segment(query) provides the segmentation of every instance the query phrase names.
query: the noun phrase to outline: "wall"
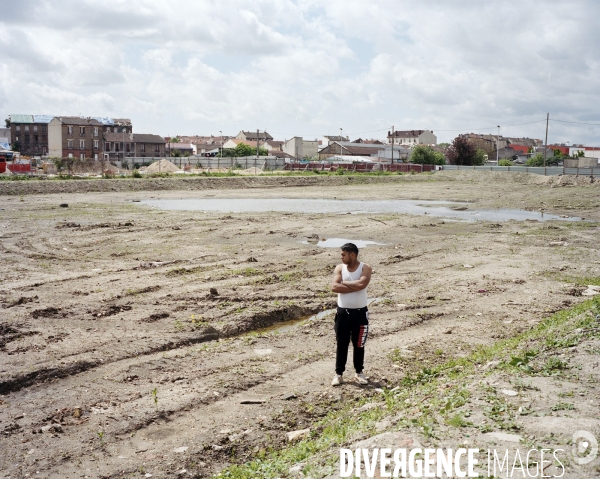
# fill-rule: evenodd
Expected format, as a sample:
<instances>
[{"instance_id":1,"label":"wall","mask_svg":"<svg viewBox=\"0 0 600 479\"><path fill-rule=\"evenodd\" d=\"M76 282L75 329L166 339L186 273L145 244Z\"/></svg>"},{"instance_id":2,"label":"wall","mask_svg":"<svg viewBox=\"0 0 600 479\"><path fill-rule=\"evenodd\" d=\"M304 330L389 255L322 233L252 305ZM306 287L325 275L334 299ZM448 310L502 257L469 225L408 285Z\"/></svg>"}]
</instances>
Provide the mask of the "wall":
<instances>
[{"instance_id":1,"label":"wall","mask_svg":"<svg viewBox=\"0 0 600 479\"><path fill-rule=\"evenodd\" d=\"M564 168L598 168L598 159L596 158L585 157L581 157L576 159L564 159Z\"/></svg>"},{"instance_id":2,"label":"wall","mask_svg":"<svg viewBox=\"0 0 600 479\"><path fill-rule=\"evenodd\" d=\"M318 153L318 150L319 144L317 140L309 141L311 140L303 140L303 157L310 158L316 157Z\"/></svg>"},{"instance_id":3,"label":"wall","mask_svg":"<svg viewBox=\"0 0 600 479\"><path fill-rule=\"evenodd\" d=\"M60 121L55 118L48 123L48 146L49 150L48 155L50 157L62 157L62 125Z\"/></svg>"},{"instance_id":4,"label":"wall","mask_svg":"<svg viewBox=\"0 0 600 479\"><path fill-rule=\"evenodd\" d=\"M300 159L304 157L303 148L303 141L302 137L293 137L285 142L283 145L283 151L288 154L296 158Z\"/></svg>"},{"instance_id":5,"label":"wall","mask_svg":"<svg viewBox=\"0 0 600 479\"><path fill-rule=\"evenodd\" d=\"M437 137L430 131L425 131L419 136L418 140L419 144L434 145L438 144L437 143Z\"/></svg>"}]
</instances>

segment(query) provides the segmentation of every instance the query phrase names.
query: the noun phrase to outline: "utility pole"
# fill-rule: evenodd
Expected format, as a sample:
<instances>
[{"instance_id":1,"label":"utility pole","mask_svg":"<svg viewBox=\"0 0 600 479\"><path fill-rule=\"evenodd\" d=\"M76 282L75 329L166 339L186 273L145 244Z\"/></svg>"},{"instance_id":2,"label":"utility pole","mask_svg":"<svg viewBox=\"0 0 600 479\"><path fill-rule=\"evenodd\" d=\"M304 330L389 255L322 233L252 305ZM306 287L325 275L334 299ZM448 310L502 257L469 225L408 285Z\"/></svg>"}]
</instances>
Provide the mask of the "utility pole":
<instances>
[{"instance_id":1,"label":"utility pole","mask_svg":"<svg viewBox=\"0 0 600 479\"><path fill-rule=\"evenodd\" d=\"M392 124L391 131L392 142L391 151L391 163L393 166L394 156L394 127Z\"/></svg>"},{"instance_id":2,"label":"utility pole","mask_svg":"<svg viewBox=\"0 0 600 479\"><path fill-rule=\"evenodd\" d=\"M259 157L259 131L257 128L257 160Z\"/></svg>"},{"instance_id":3,"label":"utility pole","mask_svg":"<svg viewBox=\"0 0 600 479\"><path fill-rule=\"evenodd\" d=\"M342 144L343 134L343 130L344 129L340 128L340 161L342 160L343 152Z\"/></svg>"},{"instance_id":4,"label":"utility pole","mask_svg":"<svg viewBox=\"0 0 600 479\"><path fill-rule=\"evenodd\" d=\"M546 167L547 145L548 147L548 129L549 117L549 113L547 113L546 134L545 137L544 160L544 167Z\"/></svg>"},{"instance_id":5,"label":"utility pole","mask_svg":"<svg viewBox=\"0 0 600 479\"><path fill-rule=\"evenodd\" d=\"M223 144L222 139L223 141L222 131L219 131L220 135L220 148L219 157L222 157L222 152Z\"/></svg>"},{"instance_id":6,"label":"utility pole","mask_svg":"<svg viewBox=\"0 0 600 479\"><path fill-rule=\"evenodd\" d=\"M500 166L498 165L499 161L499 139L500 129L500 125L498 125L497 128L498 128L497 143L497 149L496 147L497 153L497 166Z\"/></svg>"}]
</instances>

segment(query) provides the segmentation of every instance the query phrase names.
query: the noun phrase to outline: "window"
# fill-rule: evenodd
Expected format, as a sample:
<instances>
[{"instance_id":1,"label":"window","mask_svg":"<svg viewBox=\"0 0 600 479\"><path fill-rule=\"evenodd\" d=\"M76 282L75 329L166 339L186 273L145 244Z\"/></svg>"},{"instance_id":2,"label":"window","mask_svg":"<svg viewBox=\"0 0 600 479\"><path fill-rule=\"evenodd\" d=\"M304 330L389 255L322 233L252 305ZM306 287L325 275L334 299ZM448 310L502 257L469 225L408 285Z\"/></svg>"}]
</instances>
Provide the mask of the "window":
<instances>
[{"instance_id":1,"label":"window","mask_svg":"<svg viewBox=\"0 0 600 479\"><path fill-rule=\"evenodd\" d=\"M73 148L73 141L72 139L68 139L67 142L67 148Z\"/></svg>"},{"instance_id":2,"label":"window","mask_svg":"<svg viewBox=\"0 0 600 479\"><path fill-rule=\"evenodd\" d=\"M85 140L80 140L79 145L80 145L80 149L85 149Z\"/></svg>"},{"instance_id":3,"label":"window","mask_svg":"<svg viewBox=\"0 0 600 479\"><path fill-rule=\"evenodd\" d=\"M42 133L47 133L47 128L46 126L42 126Z\"/></svg>"},{"instance_id":4,"label":"window","mask_svg":"<svg viewBox=\"0 0 600 479\"><path fill-rule=\"evenodd\" d=\"M42 155L46 155L47 153L47 149L46 147L42 147Z\"/></svg>"},{"instance_id":5,"label":"window","mask_svg":"<svg viewBox=\"0 0 600 479\"><path fill-rule=\"evenodd\" d=\"M118 130L119 129L115 126L114 128L113 126L113 132L115 132L115 134Z\"/></svg>"},{"instance_id":6,"label":"window","mask_svg":"<svg viewBox=\"0 0 600 479\"><path fill-rule=\"evenodd\" d=\"M18 133L20 130L20 125L16 125L16 126L15 128Z\"/></svg>"},{"instance_id":7,"label":"window","mask_svg":"<svg viewBox=\"0 0 600 479\"><path fill-rule=\"evenodd\" d=\"M159 153L160 151L160 146L161 145L157 144L155 146L155 153Z\"/></svg>"},{"instance_id":8,"label":"window","mask_svg":"<svg viewBox=\"0 0 600 479\"><path fill-rule=\"evenodd\" d=\"M98 153L94 154L94 158L97 162L98 158L98 154L96 154Z\"/></svg>"},{"instance_id":9,"label":"window","mask_svg":"<svg viewBox=\"0 0 600 479\"><path fill-rule=\"evenodd\" d=\"M81 136L85 136L85 127L81 126L79 127L80 135Z\"/></svg>"},{"instance_id":10,"label":"window","mask_svg":"<svg viewBox=\"0 0 600 479\"><path fill-rule=\"evenodd\" d=\"M28 132L29 130L29 125L25 125L25 131Z\"/></svg>"},{"instance_id":11,"label":"window","mask_svg":"<svg viewBox=\"0 0 600 479\"><path fill-rule=\"evenodd\" d=\"M105 151L109 151L110 149L110 144L111 143L107 142L105 144Z\"/></svg>"},{"instance_id":12,"label":"window","mask_svg":"<svg viewBox=\"0 0 600 479\"><path fill-rule=\"evenodd\" d=\"M94 127L94 136L97 137L98 135L98 128L96 127Z\"/></svg>"},{"instance_id":13,"label":"window","mask_svg":"<svg viewBox=\"0 0 600 479\"><path fill-rule=\"evenodd\" d=\"M33 138L35 143L39 142L38 141L38 137L39 139L38 135L34 135L34 136Z\"/></svg>"},{"instance_id":14,"label":"window","mask_svg":"<svg viewBox=\"0 0 600 479\"><path fill-rule=\"evenodd\" d=\"M73 133L73 128L72 126L68 126L67 129L67 133L68 135L72 135Z\"/></svg>"},{"instance_id":15,"label":"window","mask_svg":"<svg viewBox=\"0 0 600 479\"><path fill-rule=\"evenodd\" d=\"M69 158L72 158L73 156L72 152L71 154L70 152L68 155Z\"/></svg>"},{"instance_id":16,"label":"window","mask_svg":"<svg viewBox=\"0 0 600 479\"><path fill-rule=\"evenodd\" d=\"M115 147L114 150L117 152L119 152L119 143L117 142L114 143Z\"/></svg>"},{"instance_id":17,"label":"window","mask_svg":"<svg viewBox=\"0 0 600 479\"><path fill-rule=\"evenodd\" d=\"M126 151L129 152L131 151L131 143L126 143Z\"/></svg>"},{"instance_id":18,"label":"window","mask_svg":"<svg viewBox=\"0 0 600 479\"><path fill-rule=\"evenodd\" d=\"M85 159L85 154L83 153L80 154L80 159L83 160Z\"/></svg>"},{"instance_id":19,"label":"window","mask_svg":"<svg viewBox=\"0 0 600 479\"><path fill-rule=\"evenodd\" d=\"M141 145L140 143L140 150L141 152L145 152L146 150L146 144L142 143Z\"/></svg>"},{"instance_id":20,"label":"window","mask_svg":"<svg viewBox=\"0 0 600 479\"><path fill-rule=\"evenodd\" d=\"M98 149L99 147L99 140L94 140L93 144L95 149Z\"/></svg>"},{"instance_id":21,"label":"window","mask_svg":"<svg viewBox=\"0 0 600 479\"><path fill-rule=\"evenodd\" d=\"M33 131L36 132L38 131L38 126L36 125L33 126Z\"/></svg>"},{"instance_id":22,"label":"window","mask_svg":"<svg viewBox=\"0 0 600 479\"><path fill-rule=\"evenodd\" d=\"M19 136L16 136L16 140L14 141L19 142Z\"/></svg>"}]
</instances>

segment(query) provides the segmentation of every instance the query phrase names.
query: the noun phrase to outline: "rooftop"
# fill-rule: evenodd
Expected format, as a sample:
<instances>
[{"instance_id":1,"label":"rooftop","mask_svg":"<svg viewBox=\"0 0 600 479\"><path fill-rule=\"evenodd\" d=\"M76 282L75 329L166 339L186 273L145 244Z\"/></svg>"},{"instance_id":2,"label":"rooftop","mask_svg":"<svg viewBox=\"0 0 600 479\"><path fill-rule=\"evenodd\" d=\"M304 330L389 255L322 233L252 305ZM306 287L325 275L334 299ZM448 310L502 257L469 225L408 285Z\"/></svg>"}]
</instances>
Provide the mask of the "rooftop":
<instances>
[{"instance_id":1,"label":"rooftop","mask_svg":"<svg viewBox=\"0 0 600 479\"><path fill-rule=\"evenodd\" d=\"M134 142L139 143L155 143L164 144L165 142L164 138L158 135L152 134L133 134L133 138Z\"/></svg>"}]
</instances>

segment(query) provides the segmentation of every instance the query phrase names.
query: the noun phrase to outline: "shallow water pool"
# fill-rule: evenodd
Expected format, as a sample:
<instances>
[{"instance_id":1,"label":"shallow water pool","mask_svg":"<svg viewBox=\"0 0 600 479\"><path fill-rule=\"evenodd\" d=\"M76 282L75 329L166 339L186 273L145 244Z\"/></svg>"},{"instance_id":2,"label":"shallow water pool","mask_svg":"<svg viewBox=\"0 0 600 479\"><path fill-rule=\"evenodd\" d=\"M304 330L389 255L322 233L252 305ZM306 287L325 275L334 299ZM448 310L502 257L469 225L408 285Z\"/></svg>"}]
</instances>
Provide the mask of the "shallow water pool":
<instances>
[{"instance_id":1,"label":"shallow water pool","mask_svg":"<svg viewBox=\"0 0 600 479\"><path fill-rule=\"evenodd\" d=\"M315 213L344 214L370 214L385 213L423 215L427 215L465 221L504 221L513 220L520 221L529 220L546 221L550 220L581 221L576 217L566 217L538 212L518 209L478 209L474 204L448 201L414 200L356 200L269 198L265 199L243 198L239 199L225 198L193 198L191 199L151 199L140 201L141 204L164 210L197 211L231 213L260 212L283 212L307 214Z\"/></svg>"}]
</instances>

